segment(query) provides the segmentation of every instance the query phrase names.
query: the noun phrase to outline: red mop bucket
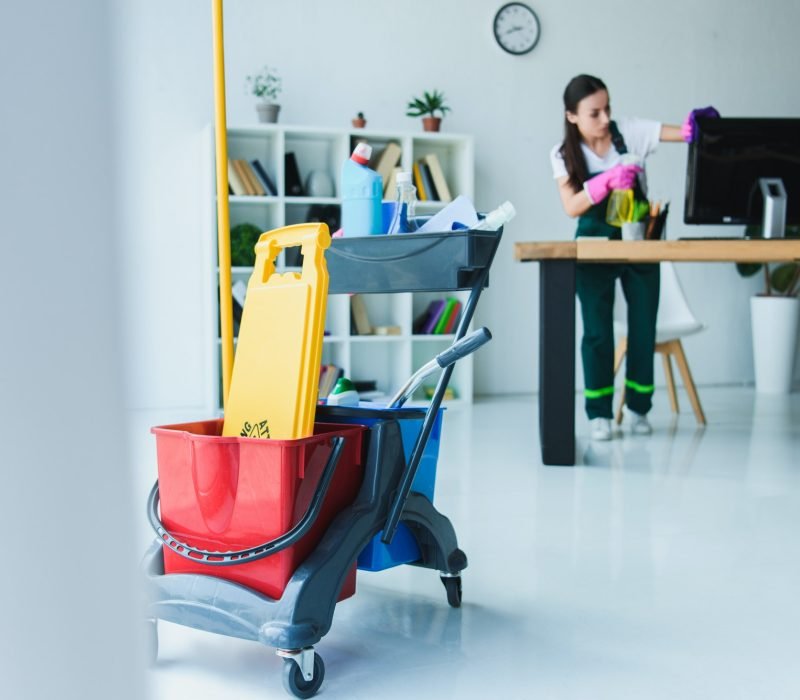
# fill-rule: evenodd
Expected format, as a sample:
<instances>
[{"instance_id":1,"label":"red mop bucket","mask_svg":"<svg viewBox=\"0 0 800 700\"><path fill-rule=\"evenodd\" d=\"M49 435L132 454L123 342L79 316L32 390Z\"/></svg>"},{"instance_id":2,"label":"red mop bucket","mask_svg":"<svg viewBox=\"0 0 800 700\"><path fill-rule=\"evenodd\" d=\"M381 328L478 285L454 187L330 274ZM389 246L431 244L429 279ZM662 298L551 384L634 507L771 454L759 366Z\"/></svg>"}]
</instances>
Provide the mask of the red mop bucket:
<instances>
[{"instance_id":1,"label":"red mop bucket","mask_svg":"<svg viewBox=\"0 0 800 700\"><path fill-rule=\"evenodd\" d=\"M292 574L314 548L335 516L355 499L363 477L362 440L363 426L316 424L313 436L295 440L276 440L221 436L223 419L153 427L156 438L162 525L170 537L164 535L164 567L167 574L187 573L213 576L236 582L278 600ZM264 558L221 566L218 561L224 557L187 558L176 551L180 546L174 539L198 549L222 554L258 547L284 535L302 519L314 497L337 436L345 438L342 451L317 517L309 531L293 544ZM339 601L355 593L355 562L340 591Z\"/></svg>"}]
</instances>

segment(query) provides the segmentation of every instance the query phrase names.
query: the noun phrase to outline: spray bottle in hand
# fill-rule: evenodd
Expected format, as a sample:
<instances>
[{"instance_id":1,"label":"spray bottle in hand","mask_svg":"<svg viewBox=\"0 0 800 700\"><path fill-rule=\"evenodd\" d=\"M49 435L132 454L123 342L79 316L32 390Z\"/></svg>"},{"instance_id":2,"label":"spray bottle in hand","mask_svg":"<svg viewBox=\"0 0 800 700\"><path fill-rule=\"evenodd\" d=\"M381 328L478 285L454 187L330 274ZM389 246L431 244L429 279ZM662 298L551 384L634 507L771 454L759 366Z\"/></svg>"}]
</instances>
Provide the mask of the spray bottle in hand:
<instances>
[{"instance_id":1,"label":"spray bottle in hand","mask_svg":"<svg viewBox=\"0 0 800 700\"><path fill-rule=\"evenodd\" d=\"M612 189L609 196L609 200L606 212L606 222L613 226L622 226L623 223L628 223L633 221L634 208L634 194L635 176L629 187ZM621 158L621 166L635 166L637 175L641 172L642 162L640 158L633 154L624 154Z\"/></svg>"}]
</instances>

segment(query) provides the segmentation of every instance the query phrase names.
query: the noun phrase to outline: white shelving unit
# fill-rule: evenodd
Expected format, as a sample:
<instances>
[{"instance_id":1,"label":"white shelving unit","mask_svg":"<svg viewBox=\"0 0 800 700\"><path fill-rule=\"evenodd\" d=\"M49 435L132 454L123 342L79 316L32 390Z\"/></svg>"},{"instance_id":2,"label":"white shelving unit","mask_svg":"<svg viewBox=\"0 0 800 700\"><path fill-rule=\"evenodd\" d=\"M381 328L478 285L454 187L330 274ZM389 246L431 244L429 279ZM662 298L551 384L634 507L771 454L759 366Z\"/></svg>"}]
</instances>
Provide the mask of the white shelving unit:
<instances>
[{"instance_id":1,"label":"white shelving unit","mask_svg":"<svg viewBox=\"0 0 800 700\"><path fill-rule=\"evenodd\" d=\"M415 160L430 153L438 157L452 195L463 194L474 198L474 152L472 136L441 133L375 131L364 129L341 129L269 124L228 129L228 154L231 159L259 159L277 188L277 196L230 196L230 226L245 222L254 224L265 231L309 220L309 209L315 205L340 206L340 168L358 141L366 140L377 154L391 141L401 146L401 168L410 171ZM400 326L400 335L356 335L351 332L350 297L346 295L329 295L322 363L342 366L345 376L355 380L374 380L378 390L390 395L419 367L452 343L454 335L421 335L412 333L413 320L423 313L433 299L451 296L442 293L363 294L371 324ZM285 153L294 153L303 186L312 171L323 171L335 184L334 197L287 196L284 160ZM450 384L457 398L443 403L451 408L471 403L473 392L472 357L466 357L456 365ZM445 205L440 202L418 202L418 215L433 214ZM233 267L233 282L249 279L253 268ZM214 324L215 367L220 368L219 321ZM216 262L216 218L209 229L213 234L213 258ZM221 406L221 380L216 385L216 405ZM422 389L415 394L413 403L425 401ZM469 293L453 294L464 304ZM218 269L215 261L213 284L217 289ZM213 315L218 320L218 298Z\"/></svg>"}]
</instances>

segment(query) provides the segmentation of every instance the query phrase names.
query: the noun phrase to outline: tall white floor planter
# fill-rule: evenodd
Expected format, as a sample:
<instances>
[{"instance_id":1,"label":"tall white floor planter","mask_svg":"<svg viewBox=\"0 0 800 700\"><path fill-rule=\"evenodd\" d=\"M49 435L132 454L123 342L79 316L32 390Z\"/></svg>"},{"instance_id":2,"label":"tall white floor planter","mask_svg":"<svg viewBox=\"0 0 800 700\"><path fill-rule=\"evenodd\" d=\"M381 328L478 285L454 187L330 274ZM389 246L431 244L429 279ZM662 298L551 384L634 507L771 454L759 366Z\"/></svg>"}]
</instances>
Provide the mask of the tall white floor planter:
<instances>
[{"instance_id":1,"label":"tall white floor planter","mask_svg":"<svg viewBox=\"0 0 800 700\"><path fill-rule=\"evenodd\" d=\"M780 296L757 296L751 298L751 315L756 389L757 393L784 394L791 392L795 357L797 348L798 328L800 324L800 298Z\"/></svg>"}]
</instances>

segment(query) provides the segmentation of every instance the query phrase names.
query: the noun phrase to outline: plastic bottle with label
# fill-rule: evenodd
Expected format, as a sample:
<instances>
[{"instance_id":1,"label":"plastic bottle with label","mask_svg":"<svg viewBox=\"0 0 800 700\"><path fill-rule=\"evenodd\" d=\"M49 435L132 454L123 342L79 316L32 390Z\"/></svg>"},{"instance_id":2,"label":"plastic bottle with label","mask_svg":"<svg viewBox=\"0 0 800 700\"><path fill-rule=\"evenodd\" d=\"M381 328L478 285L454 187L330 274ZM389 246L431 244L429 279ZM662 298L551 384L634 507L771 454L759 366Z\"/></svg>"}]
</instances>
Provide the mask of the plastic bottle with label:
<instances>
[{"instance_id":1,"label":"plastic bottle with label","mask_svg":"<svg viewBox=\"0 0 800 700\"><path fill-rule=\"evenodd\" d=\"M416 195L416 188L413 183L411 172L399 172L396 177L397 189L394 214L387 233L392 234L416 232L417 228L415 217Z\"/></svg>"},{"instance_id":2,"label":"plastic bottle with label","mask_svg":"<svg viewBox=\"0 0 800 700\"><path fill-rule=\"evenodd\" d=\"M342 377L338 379L333 391L328 396L326 401L327 405L340 406L358 406L359 400L359 395L351 381L348 378Z\"/></svg>"},{"instance_id":3,"label":"plastic bottle with label","mask_svg":"<svg viewBox=\"0 0 800 700\"><path fill-rule=\"evenodd\" d=\"M341 175L342 189L342 228L344 237L364 236L382 233L382 215L381 204L383 185L381 175L367 166L372 153L372 147L365 143L358 143L350 158L343 163Z\"/></svg>"},{"instance_id":4,"label":"plastic bottle with label","mask_svg":"<svg viewBox=\"0 0 800 700\"><path fill-rule=\"evenodd\" d=\"M631 187L630 189L618 189L612 190L610 194L606 212L606 222L613 226L620 226L624 223L633 222L634 202L634 191ZM620 164L625 165L635 165L642 166L642 160L634 154L626 153L621 156Z\"/></svg>"},{"instance_id":5,"label":"plastic bottle with label","mask_svg":"<svg viewBox=\"0 0 800 700\"><path fill-rule=\"evenodd\" d=\"M516 214L515 208L510 201L506 201L498 207L487 214L477 225L473 226L473 230L497 230L508 222L513 219Z\"/></svg>"}]
</instances>

